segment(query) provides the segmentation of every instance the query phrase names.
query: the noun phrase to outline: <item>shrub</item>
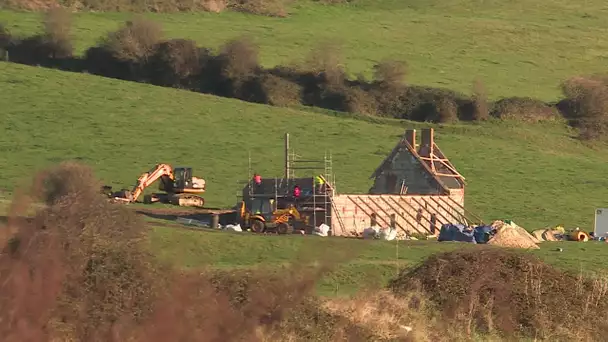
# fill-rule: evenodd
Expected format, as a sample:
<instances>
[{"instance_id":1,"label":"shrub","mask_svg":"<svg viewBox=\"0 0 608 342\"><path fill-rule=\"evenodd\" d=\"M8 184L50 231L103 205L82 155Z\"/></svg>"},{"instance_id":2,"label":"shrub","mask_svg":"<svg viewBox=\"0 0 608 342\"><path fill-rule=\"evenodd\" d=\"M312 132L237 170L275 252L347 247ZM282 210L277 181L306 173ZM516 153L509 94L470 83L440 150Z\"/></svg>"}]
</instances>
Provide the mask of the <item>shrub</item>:
<instances>
[{"instance_id":1,"label":"shrub","mask_svg":"<svg viewBox=\"0 0 608 342\"><path fill-rule=\"evenodd\" d=\"M90 72L103 75L105 72L117 78L140 81L145 81L148 77L146 68L150 59L154 54L156 48L162 37L162 30L160 25L154 22L141 18L137 18L131 21L127 21L123 27L116 31L110 33L100 42L99 46L91 48L85 54L87 68Z\"/></svg>"},{"instance_id":2,"label":"shrub","mask_svg":"<svg viewBox=\"0 0 608 342\"><path fill-rule=\"evenodd\" d=\"M554 107L547 104L542 101L526 97L512 97L498 100L493 104L491 114L494 117L505 120L509 119L533 122L552 120L559 116L558 115L557 111Z\"/></svg>"},{"instance_id":3,"label":"shrub","mask_svg":"<svg viewBox=\"0 0 608 342\"><path fill-rule=\"evenodd\" d=\"M458 108L454 100L446 98L443 98L438 101L437 106L437 118L433 121L440 123L452 123L458 120Z\"/></svg>"},{"instance_id":4,"label":"shrub","mask_svg":"<svg viewBox=\"0 0 608 342\"><path fill-rule=\"evenodd\" d=\"M347 112L363 114L374 115L378 114L378 105L375 98L369 93L362 89L358 87L345 87L342 93L343 103L340 110Z\"/></svg>"},{"instance_id":5,"label":"shrub","mask_svg":"<svg viewBox=\"0 0 608 342\"><path fill-rule=\"evenodd\" d=\"M460 111L469 101L464 95L447 89L413 86L409 86L400 98L400 104L401 118L406 118L411 120L437 122L441 120L447 120L451 114L452 107L456 105L456 117Z\"/></svg>"},{"instance_id":6,"label":"shrub","mask_svg":"<svg viewBox=\"0 0 608 342\"><path fill-rule=\"evenodd\" d=\"M19 40L11 41L8 32L4 32L0 38L0 49L2 48L1 44L5 44L11 61L31 65L41 65L51 67L60 65L63 60L71 58L73 53L73 49L69 35L71 25L69 13L62 9L53 9L46 12L44 19L44 33Z\"/></svg>"},{"instance_id":7,"label":"shrub","mask_svg":"<svg viewBox=\"0 0 608 342\"><path fill-rule=\"evenodd\" d=\"M346 75L342 65L342 57L339 44L332 41L326 41L317 45L311 52L307 59L305 67L309 72L315 75L319 86L322 84L328 86L337 87L343 85L346 77Z\"/></svg>"},{"instance_id":8,"label":"shrub","mask_svg":"<svg viewBox=\"0 0 608 342\"><path fill-rule=\"evenodd\" d=\"M12 37L8 29L1 23L0 24L0 50L4 50L7 49L12 42Z\"/></svg>"},{"instance_id":9,"label":"shrub","mask_svg":"<svg viewBox=\"0 0 608 342\"><path fill-rule=\"evenodd\" d=\"M227 0L205 0L202 2L202 6L205 11L216 13L219 13L223 11L227 8L228 4L227 5Z\"/></svg>"},{"instance_id":10,"label":"shrub","mask_svg":"<svg viewBox=\"0 0 608 342\"><path fill-rule=\"evenodd\" d=\"M285 6L285 0L228 0L228 7L234 10L247 13L275 17L287 17L288 15Z\"/></svg>"},{"instance_id":11,"label":"shrub","mask_svg":"<svg viewBox=\"0 0 608 342\"><path fill-rule=\"evenodd\" d=\"M146 248L144 223L128 208L111 204L97 192L97 182L90 168L67 161L39 174L33 188L32 197L43 201L47 205L37 212L33 220L20 222L14 239L17 243L7 247L0 255L0 273L4 284L0 315L0 330L7 340L27 340L33 336L38 340L54 340L61 335L57 340L111 340L113 336L126 336L131 324L142 321L153 307L157 286L161 285L162 279L153 267L153 258Z\"/></svg>"},{"instance_id":12,"label":"shrub","mask_svg":"<svg viewBox=\"0 0 608 342\"><path fill-rule=\"evenodd\" d=\"M175 39L160 43L155 49L154 55L150 57L148 72L152 83L157 85L175 87L182 87L191 88L200 76L203 61L207 56L207 51L199 49L194 41L182 39Z\"/></svg>"},{"instance_id":13,"label":"shrub","mask_svg":"<svg viewBox=\"0 0 608 342\"><path fill-rule=\"evenodd\" d=\"M114 32L110 33L102 43L104 47L111 51L114 57L120 60L132 62L138 62L145 61L153 55L156 46L162 38L162 31L161 27L158 23L141 18L137 18L126 22L125 26Z\"/></svg>"},{"instance_id":14,"label":"shrub","mask_svg":"<svg viewBox=\"0 0 608 342\"><path fill-rule=\"evenodd\" d=\"M264 95L264 103L276 106L290 106L299 104L302 94L302 87L296 83L272 74L265 74L260 78L261 85L261 89Z\"/></svg>"},{"instance_id":15,"label":"shrub","mask_svg":"<svg viewBox=\"0 0 608 342\"><path fill-rule=\"evenodd\" d=\"M374 66L374 80L382 85L386 88L397 88L401 87L405 85L405 79L407 72L407 66L405 62L396 61L392 61L384 61Z\"/></svg>"},{"instance_id":16,"label":"shrub","mask_svg":"<svg viewBox=\"0 0 608 342\"><path fill-rule=\"evenodd\" d=\"M608 89L607 84L603 78L599 76L593 77L576 77L566 80L561 86L562 92L567 100L570 104L571 111L564 113L566 117L573 118L596 118L604 116L608 113Z\"/></svg>"},{"instance_id":17,"label":"shrub","mask_svg":"<svg viewBox=\"0 0 608 342\"><path fill-rule=\"evenodd\" d=\"M203 72L202 88L204 92L208 92L223 96L234 97L242 99L247 99L254 98L259 100L260 96L259 85L255 78L261 68L258 63L258 48L250 40L244 37L227 42L221 49L220 53L215 57L210 59ZM249 94L245 92L248 90L255 90L256 94Z\"/></svg>"},{"instance_id":18,"label":"shrub","mask_svg":"<svg viewBox=\"0 0 608 342\"><path fill-rule=\"evenodd\" d=\"M132 74L132 65L127 61L123 61L116 58L110 50L103 46L95 46L86 50L84 58L85 70L90 73L106 77L128 80L135 80Z\"/></svg>"},{"instance_id":19,"label":"shrub","mask_svg":"<svg viewBox=\"0 0 608 342\"><path fill-rule=\"evenodd\" d=\"M607 326L608 301L605 296L608 289L606 279L592 279L563 272L546 264L533 255L492 247L479 248L433 255L415 268L404 270L390 283L390 287L398 296L421 290L443 312L445 320L466 328L469 336L473 330L483 333L497 332L503 336L524 337L552 340L597 340Z\"/></svg>"},{"instance_id":20,"label":"shrub","mask_svg":"<svg viewBox=\"0 0 608 342\"><path fill-rule=\"evenodd\" d=\"M258 56L259 54L258 47L252 43L250 39L243 37L230 41L224 45L218 57L220 58L222 68L221 72L222 76L228 79L236 79L245 78L251 76L259 69Z\"/></svg>"},{"instance_id":21,"label":"shrub","mask_svg":"<svg viewBox=\"0 0 608 342\"><path fill-rule=\"evenodd\" d=\"M70 37L71 29L71 14L66 10L62 8L53 8L46 12L44 19L45 37L48 45L52 48L53 58L67 58L73 56L73 48Z\"/></svg>"},{"instance_id":22,"label":"shrub","mask_svg":"<svg viewBox=\"0 0 608 342\"><path fill-rule=\"evenodd\" d=\"M591 77L575 77L565 81L562 85L562 91L566 98L566 105L562 104L561 108L566 110L564 116L572 120L572 124L580 129L580 138L588 140L603 137L608 130L608 83L605 77L601 76L593 76Z\"/></svg>"},{"instance_id":23,"label":"shrub","mask_svg":"<svg viewBox=\"0 0 608 342\"><path fill-rule=\"evenodd\" d=\"M480 80L476 80L473 85L473 108L471 120L478 121L487 120L489 117L489 106L487 96L487 92L484 85Z\"/></svg>"}]
</instances>

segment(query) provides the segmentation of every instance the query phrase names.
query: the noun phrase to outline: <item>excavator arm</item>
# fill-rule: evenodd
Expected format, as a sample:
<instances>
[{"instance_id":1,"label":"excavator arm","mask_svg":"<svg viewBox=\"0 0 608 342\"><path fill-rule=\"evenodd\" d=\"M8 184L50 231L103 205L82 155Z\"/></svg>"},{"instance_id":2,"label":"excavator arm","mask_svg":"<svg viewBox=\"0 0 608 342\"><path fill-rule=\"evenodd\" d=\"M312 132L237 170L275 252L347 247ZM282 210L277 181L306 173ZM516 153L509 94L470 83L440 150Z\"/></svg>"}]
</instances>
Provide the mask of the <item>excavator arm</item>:
<instances>
[{"instance_id":1,"label":"excavator arm","mask_svg":"<svg viewBox=\"0 0 608 342\"><path fill-rule=\"evenodd\" d=\"M169 177L173 182L174 178L173 168L167 164L157 164L154 168L147 172L142 174L138 179L136 184L133 189L131 195L129 199L130 202L135 202L147 187L154 183L155 181L164 176Z\"/></svg>"}]
</instances>

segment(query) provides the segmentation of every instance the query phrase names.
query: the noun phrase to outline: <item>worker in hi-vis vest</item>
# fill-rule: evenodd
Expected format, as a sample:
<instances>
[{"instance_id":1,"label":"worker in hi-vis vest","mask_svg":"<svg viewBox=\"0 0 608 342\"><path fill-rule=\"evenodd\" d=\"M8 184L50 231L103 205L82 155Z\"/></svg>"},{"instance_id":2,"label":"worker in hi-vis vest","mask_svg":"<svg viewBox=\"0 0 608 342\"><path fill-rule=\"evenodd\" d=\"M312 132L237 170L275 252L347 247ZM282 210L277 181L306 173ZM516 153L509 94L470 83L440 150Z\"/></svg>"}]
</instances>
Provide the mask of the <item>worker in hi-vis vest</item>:
<instances>
[{"instance_id":1,"label":"worker in hi-vis vest","mask_svg":"<svg viewBox=\"0 0 608 342\"><path fill-rule=\"evenodd\" d=\"M316 186L318 190L317 191L318 193L322 193L323 192L325 183L323 179L320 175L317 175L315 178L315 186Z\"/></svg>"}]
</instances>

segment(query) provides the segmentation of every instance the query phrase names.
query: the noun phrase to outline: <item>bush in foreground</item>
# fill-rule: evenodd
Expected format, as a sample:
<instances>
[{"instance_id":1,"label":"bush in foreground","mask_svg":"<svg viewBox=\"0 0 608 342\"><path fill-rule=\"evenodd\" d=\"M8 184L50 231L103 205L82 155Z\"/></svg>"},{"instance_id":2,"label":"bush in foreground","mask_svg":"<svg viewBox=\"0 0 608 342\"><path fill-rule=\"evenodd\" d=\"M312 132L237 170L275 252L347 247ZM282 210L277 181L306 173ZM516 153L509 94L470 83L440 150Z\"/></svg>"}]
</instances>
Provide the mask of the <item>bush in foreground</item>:
<instances>
[{"instance_id":1,"label":"bush in foreground","mask_svg":"<svg viewBox=\"0 0 608 342\"><path fill-rule=\"evenodd\" d=\"M444 317L455 324L464 326L469 335L476 331L484 333L497 333L503 336L513 336L539 338L545 340L599 340L608 326L608 285L608 279L599 278L593 279L562 272L530 255L494 247L483 247L470 250L444 253L431 256L419 266L411 270L405 270L389 285L395 293L402 295L416 291L422 291L439 311L443 312Z\"/></svg>"},{"instance_id":2,"label":"bush in foreground","mask_svg":"<svg viewBox=\"0 0 608 342\"><path fill-rule=\"evenodd\" d=\"M343 335L354 341L367 339L373 334L341 317L327 312L311 293L324 268L295 269L277 274L258 272L249 275L240 273L183 272L161 264L150 253L144 223L133 211L119 204L112 204L97 192L98 184L91 169L80 164L66 162L44 171L37 176L29 197L44 204L32 220L16 220L16 211L9 221L10 229L2 229L5 245L0 256L0 281L3 285L0 301L0 331L4 341L40 341L63 340L94 341L161 341L174 340L197 341L255 341L296 339L303 340L334 341Z\"/></svg>"}]
</instances>

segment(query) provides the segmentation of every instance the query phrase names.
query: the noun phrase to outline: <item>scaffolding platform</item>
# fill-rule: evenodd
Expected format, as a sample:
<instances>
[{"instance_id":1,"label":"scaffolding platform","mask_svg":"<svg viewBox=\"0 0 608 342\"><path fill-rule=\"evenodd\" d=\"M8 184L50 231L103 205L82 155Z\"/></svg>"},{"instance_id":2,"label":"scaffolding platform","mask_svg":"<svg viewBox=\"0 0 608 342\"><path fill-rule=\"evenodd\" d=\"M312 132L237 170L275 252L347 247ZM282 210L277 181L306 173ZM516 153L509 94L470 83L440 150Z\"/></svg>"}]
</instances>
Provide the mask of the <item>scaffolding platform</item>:
<instances>
[{"instance_id":1,"label":"scaffolding platform","mask_svg":"<svg viewBox=\"0 0 608 342\"><path fill-rule=\"evenodd\" d=\"M335 187L331 152L325 153L323 159L316 160L312 159L304 159L291 149L289 143L289 134L285 133L284 164L284 173L281 177L269 178L262 177L260 185L254 183L250 156L248 174L249 180L242 183L246 184L238 198L246 203L251 203L256 199L273 199L277 209L283 209L293 204L302 215L308 216L310 223L316 227L322 224L331 225L332 198L335 194ZM321 177L324 183L324 191L320 191L315 181L315 177ZM296 185L302 190L300 196L296 201L293 195L293 190ZM298 177L302 173L306 175Z\"/></svg>"}]
</instances>

